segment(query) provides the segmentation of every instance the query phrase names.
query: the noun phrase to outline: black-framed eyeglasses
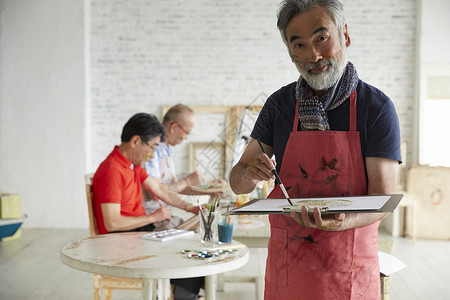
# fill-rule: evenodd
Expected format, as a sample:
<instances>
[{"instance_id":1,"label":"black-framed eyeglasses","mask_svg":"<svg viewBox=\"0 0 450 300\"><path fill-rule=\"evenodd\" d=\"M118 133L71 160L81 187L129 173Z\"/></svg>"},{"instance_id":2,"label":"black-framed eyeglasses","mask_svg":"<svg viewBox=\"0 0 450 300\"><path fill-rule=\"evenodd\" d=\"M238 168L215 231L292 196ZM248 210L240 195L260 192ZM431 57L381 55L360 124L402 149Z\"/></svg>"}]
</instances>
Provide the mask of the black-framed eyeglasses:
<instances>
[{"instance_id":1,"label":"black-framed eyeglasses","mask_svg":"<svg viewBox=\"0 0 450 300\"><path fill-rule=\"evenodd\" d=\"M151 145L149 144L150 142L151 141L145 142L144 143L141 139L142 144L146 145L148 147L154 152L156 151L156 145Z\"/></svg>"}]
</instances>

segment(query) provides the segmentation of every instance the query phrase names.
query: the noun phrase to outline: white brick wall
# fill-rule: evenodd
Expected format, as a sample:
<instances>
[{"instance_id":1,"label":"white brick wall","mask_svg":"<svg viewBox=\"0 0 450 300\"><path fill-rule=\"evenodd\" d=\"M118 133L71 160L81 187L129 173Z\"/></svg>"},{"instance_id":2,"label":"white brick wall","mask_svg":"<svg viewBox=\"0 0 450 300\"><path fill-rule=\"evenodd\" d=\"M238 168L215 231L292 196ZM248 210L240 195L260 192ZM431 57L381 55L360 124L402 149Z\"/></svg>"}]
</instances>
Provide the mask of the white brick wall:
<instances>
[{"instance_id":1,"label":"white brick wall","mask_svg":"<svg viewBox=\"0 0 450 300\"><path fill-rule=\"evenodd\" d=\"M415 114L414 110L415 104L415 76L416 40L416 0L380 0L376 1L354 0L345 0L344 7L352 44L348 51L350 59L356 65L360 78L377 87L387 94L395 104L400 121L402 142L411 143L414 138L414 130ZM411 153L412 146L408 152L408 157Z\"/></svg>"},{"instance_id":2,"label":"white brick wall","mask_svg":"<svg viewBox=\"0 0 450 300\"><path fill-rule=\"evenodd\" d=\"M91 164L92 172L111 150L114 144L118 144L122 126L132 114L142 111L153 113L159 116L162 105L169 105L181 102L190 105L246 105L261 93L269 95L280 87L297 79L298 73L289 58L276 26L276 16L279 0L230 0L224 1L198 0L194 1L180 0L167 1L159 0L92 0L91 10L92 146L93 157ZM361 78L383 90L393 100L399 113L403 141L410 141L413 137L413 96L416 18L415 13L416 0L383 0L379 1L345 0L344 5L352 43L350 50L350 60L355 63ZM186 165L185 161L179 163Z\"/></svg>"}]
</instances>

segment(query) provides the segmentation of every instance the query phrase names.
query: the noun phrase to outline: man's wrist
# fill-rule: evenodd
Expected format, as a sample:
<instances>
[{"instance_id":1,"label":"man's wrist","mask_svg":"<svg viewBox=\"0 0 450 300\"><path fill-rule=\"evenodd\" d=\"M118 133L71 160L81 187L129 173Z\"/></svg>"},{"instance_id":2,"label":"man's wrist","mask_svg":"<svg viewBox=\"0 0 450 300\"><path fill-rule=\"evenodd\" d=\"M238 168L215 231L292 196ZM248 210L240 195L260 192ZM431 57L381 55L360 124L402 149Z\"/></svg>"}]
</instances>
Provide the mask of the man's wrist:
<instances>
[{"instance_id":1,"label":"man's wrist","mask_svg":"<svg viewBox=\"0 0 450 300\"><path fill-rule=\"evenodd\" d=\"M191 211L193 206L191 204L187 204L184 210L187 212L190 212Z\"/></svg>"}]
</instances>

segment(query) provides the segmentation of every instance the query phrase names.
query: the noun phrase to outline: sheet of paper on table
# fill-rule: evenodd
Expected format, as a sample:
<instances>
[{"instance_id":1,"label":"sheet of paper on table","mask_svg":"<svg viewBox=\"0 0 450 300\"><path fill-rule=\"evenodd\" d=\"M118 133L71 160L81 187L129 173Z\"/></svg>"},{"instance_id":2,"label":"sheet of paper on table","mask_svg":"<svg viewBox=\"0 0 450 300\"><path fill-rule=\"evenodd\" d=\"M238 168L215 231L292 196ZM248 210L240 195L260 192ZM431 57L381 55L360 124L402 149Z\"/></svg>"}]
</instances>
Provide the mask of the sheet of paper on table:
<instances>
[{"instance_id":1,"label":"sheet of paper on table","mask_svg":"<svg viewBox=\"0 0 450 300\"><path fill-rule=\"evenodd\" d=\"M256 199L223 214L225 215L246 214L278 214L289 213L292 211L301 211L301 207L305 205L311 212L314 207L318 207L324 213L342 213L360 212L364 213L377 212L392 212L397 206L403 196L402 194L392 194L390 195L386 195L376 196L372 195L368 196L330 197L320 198L291 198L293 206L290 205L286 199Z\"/></svg>"},{"instance_id":2,"label":"sheet of paper on table","mask_svg":"<svg viewBox=\"0 0 450 300\"><path fill-rule=\"evenodd\" d=\"M141 235L143 239L145 239L157 241L164 241L191 236L194 235L194 231L190 231L175 229L168 229L166 230L153 232Z\"/></svg>"}]
</instances>

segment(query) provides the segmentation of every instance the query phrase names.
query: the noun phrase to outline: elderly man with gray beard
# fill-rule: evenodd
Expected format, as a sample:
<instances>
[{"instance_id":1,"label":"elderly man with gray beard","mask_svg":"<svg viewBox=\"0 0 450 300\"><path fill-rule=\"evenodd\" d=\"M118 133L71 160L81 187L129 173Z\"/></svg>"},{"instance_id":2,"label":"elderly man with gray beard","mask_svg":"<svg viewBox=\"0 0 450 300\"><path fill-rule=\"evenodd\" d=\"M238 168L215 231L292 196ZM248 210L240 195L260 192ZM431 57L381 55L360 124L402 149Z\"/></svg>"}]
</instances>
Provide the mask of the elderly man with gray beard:
<instances>
[{"instance_id":1,"label":"elderly man with gray beard","mask_svg":"<svg viewBox=\"0 0 450 300\"><path fill-rule=\"evenodd\" d=\"M342 4L337 0L284 0L280 6L277 25L292 61L300 73L298 80L278 90L269 97L260 114L251 135L252 139L230 175L230 186L236 194L250 193L261 180L268 180L274 177L271 171L275 166L291 197L329 197L395 193L398 165L401 161L399 121L393 103L383 92L359 79L355 66L347 59L347 48L352 44L344 17ZM265 299L378 299L380 295L379 269L377 253L378 226L385 213L322 214L317 208L311 214L305 206L300 213L270 216L271 231L265 281ZM277 184L269 198L285 198ZM261 141L267 155L263 153L256 139Z\"/></svg>"}]
</instances>

